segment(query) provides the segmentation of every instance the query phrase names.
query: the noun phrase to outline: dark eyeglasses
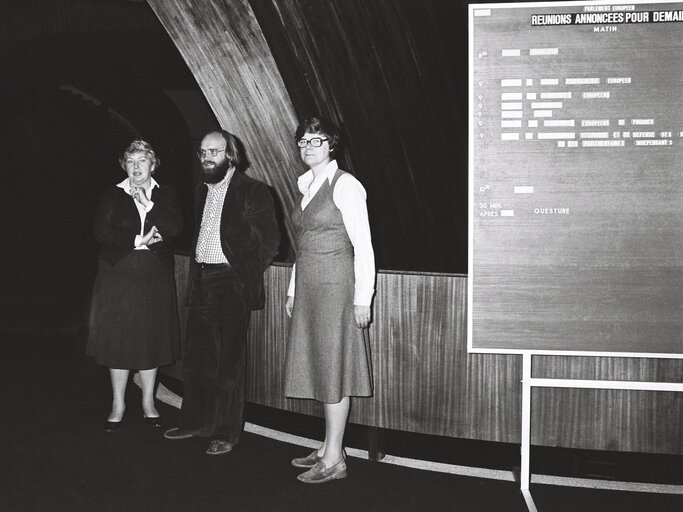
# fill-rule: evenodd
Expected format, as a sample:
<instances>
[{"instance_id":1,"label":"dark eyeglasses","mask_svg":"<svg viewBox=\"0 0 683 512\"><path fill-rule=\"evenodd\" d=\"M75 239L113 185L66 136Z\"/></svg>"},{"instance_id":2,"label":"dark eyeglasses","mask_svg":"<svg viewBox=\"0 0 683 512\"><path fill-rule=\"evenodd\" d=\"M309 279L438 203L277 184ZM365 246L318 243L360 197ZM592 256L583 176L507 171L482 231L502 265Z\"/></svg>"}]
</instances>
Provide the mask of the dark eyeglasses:
<instances>
[{"instance_id":1,"label":"dark eyeglasses","mask_svg":"<svg viewBox=\"0 0 683 512\"><path fill-rule=\"evenodd\" d=\"M302 138L297 141L297 146L302 149L306 147L310 144L311 147L317 148L322 146L323 142L328 140L328 138L314 137L308 140Z\"/></svg>"},{"instance_id":2,"label":"dark eyeglasses","mask_svg":"<svg viewBox=\"0 0 683 512\"><path fill-rule=\"evenodd\" d=\"M220 152L224 152L226 150L224 149L219 149L211 148L206 150L202 149L201 149L197 151L197 155L199 158L203 158L205 156L213 157L217 156Z\"/></svg>"}]
</instances>

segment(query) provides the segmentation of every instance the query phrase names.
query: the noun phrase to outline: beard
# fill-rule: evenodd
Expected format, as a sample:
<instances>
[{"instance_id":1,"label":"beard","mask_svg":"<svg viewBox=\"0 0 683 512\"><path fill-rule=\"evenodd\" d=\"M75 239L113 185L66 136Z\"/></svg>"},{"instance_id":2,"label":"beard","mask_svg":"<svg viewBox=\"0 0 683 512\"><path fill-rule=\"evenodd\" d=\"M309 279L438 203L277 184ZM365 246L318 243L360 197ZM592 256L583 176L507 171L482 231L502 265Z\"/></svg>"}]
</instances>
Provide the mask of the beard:
<instances>
[{"instance_id":1,"label":"beard","mask_svg":"<svg viewBox=\"0 0 683 512\"><path fill-rule=\"evenodd\" d=\"M207 161L203 162L200 170L202 170L201 174L203 182L210 184L216 184L223 180L227 173L230 167L230 161L226 159L218 163Z\"/></svg>"}]
</instances>

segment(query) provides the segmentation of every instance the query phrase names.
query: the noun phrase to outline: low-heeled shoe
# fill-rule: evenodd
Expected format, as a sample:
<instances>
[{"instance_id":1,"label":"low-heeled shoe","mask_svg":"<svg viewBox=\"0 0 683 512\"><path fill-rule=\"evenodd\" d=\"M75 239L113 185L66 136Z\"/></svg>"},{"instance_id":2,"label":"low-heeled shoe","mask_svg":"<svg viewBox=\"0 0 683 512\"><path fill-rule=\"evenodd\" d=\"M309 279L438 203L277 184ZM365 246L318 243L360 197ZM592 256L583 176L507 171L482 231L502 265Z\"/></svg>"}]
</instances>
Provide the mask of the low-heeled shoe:
<instances>
[{"instance_id":1,"label":"low-heeled shoe","mask_svg":"<svg viewBox=\"0 0 683 512\"><path fill-rule=\"evenodd\" d=\"M312 453L305 457L296 458L292 459L291 463L294 467L303 468L312 468L320 459L320 457L317 450L314 450Z\"/></svg>"},{"instance_id":2,"label":"low-heeled shoe","mask_svg":"<svg viewBox=\"0 0 683 512\"><path fill-rule=\"evenodd\" d=\"M121 421L112 421L106 420L104 426L104 431L107 432L112 432L118 429L123 421L119 420Z\"/></svg>"},{"instance_id":3,"label":"low-heeled shoe","mask_svg":"<svg viewBox=\"0 0 683 512\"><path fill-rule=\"evenodd\" d=\"M343 457L339 462L328 469L323 462L319 461L310 469L302 474L298 475L297 479L305 483L315 484L327 482L331 480L345 478L347 475L347 469L345 461Z\"/></svg>"},{"instance_id":4,"label":"low-heeled shoe","mask_svg":"<svg viewBox=\"0 0 683 512\"><path fill-rule=\"evenodd\" d=\"M154 417L150 417L144 416L145 422L150 426L154 428L160 428L162 425L162 421L161 416Z\"/></svg>"},{"instance_id":5,"label":"low-heeled shoe","mask_svg":"<svg viewBox=\"0 0 683 512\"><path fill-rule=\"evenodd\" d=\"M232 449L234 445L228 441L220 440L212 440L205 454L212 455L221 455L229 453Z\"/></svg>"}]
</instances>

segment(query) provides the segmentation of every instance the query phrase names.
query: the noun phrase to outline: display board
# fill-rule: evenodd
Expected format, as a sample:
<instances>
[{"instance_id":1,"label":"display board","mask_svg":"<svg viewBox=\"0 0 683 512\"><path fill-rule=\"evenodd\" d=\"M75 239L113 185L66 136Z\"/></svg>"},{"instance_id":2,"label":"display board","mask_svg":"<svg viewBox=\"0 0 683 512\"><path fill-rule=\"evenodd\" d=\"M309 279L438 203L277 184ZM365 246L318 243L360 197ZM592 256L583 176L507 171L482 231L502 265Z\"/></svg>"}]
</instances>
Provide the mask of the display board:
<instances>
[{"instance_id":1,"label":"display board","mask_svg":"<svg viewBox=\"0 0 683 512\"><path fill-rule=\"evenodd\" d=\"M683 357L683 2L645 2L611 3L591 1L469 5L470 146L469 150L470 192L468 347L471 352L516 353L524 352L665 357Z\"/></svg>"}]
</instances>

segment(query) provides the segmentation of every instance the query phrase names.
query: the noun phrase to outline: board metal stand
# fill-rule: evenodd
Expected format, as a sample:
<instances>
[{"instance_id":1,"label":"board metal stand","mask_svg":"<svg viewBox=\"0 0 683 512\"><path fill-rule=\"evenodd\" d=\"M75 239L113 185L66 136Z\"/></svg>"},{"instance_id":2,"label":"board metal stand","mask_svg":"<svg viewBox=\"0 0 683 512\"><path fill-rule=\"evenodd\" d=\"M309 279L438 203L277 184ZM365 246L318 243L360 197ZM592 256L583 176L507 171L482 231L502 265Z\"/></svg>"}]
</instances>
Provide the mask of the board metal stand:
<instances>
[{"instance_id":1,"label":"board metal stand","mask_svg":"<svg viewBox=\"0 0 683 512\"><path fill-rule=\"evenodd\" d=\"M529 512L539 512L529 490L530 478L531 419L531 392L533 387L539 387L601 389L639 390L648 391L664 391L683 392L683 384L673 383L622 381L566 379L538 378L532 377L532 360L533 352L525 352L521 355L523 359L522 374L522 418L521 441L520 489L525 501Z\"/></svg>"}]
</instances>

